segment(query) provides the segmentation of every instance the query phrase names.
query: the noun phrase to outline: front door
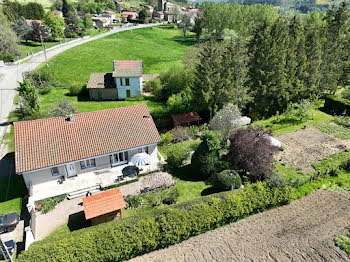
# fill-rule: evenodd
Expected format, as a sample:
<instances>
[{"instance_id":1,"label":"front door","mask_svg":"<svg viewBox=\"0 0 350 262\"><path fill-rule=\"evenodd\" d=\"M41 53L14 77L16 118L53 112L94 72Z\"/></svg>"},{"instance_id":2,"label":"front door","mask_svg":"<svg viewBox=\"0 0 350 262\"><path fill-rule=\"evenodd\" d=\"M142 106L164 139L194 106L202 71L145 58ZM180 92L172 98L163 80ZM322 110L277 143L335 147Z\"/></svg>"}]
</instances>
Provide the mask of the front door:
<instances>
[{"instance_id":1,"label":"front door","mask_svg":"<svg viewBox=\"0 0 350 262\"><path fill-rule=\"evenodd\" d=\"M75 167L75 164L73 163L68 164L66 165L67 169L67 177L77 176L75 175L77 175Z\"/></svg>"}]
</instances>

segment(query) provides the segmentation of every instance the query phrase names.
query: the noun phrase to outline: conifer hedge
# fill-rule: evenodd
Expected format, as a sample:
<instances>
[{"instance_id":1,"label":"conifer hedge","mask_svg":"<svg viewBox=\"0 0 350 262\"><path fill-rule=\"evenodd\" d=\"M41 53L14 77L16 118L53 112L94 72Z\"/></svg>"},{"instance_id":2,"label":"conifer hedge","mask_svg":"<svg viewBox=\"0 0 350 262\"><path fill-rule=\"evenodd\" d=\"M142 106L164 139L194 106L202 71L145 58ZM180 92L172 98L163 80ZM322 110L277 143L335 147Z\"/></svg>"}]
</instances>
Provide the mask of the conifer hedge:
<instances>
[{"instance_id":1,"label":"conifer hedge","mask_svg":"<svg viewBox=\"0 0 350 262\"><path fill-rule=\"evenodd\" d=\"M339 97L332 95L330 95L326 97L324 105L324 110L328 113L338 115L346 114L344 115L350 115L350 100Z\"/></svg>"},{"instance_id":2,"label":"conifer hedge","mask_svg":"<svg viewBox=\"0 0 350 262\"><path fill-rule=\"evenodd\" d=\"M265 183L260 183L249 185L243 189L215 194L192 201L170 206L141 214L137 216L122 219L73 232L67 237L54 241L49 239L36 242L25 252L18 256L18 262L57 261L63 262L72 261L121 261L178 243L191 237L233 222L255 213L289 203L293 199L291 190L289 186L271 188Z\"/></svg>"}]
</instances>

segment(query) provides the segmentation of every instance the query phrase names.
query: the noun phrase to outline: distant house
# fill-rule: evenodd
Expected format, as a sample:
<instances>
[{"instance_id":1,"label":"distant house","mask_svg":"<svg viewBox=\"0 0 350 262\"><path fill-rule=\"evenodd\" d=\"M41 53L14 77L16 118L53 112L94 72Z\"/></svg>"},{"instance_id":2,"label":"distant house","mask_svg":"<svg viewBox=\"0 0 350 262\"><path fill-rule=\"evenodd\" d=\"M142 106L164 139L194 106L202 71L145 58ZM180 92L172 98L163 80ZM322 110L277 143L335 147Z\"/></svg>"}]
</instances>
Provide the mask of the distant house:
<instances>
[{"instance_id":1,"label":"distant house","mask_svg":"<svg viewBox=\"0 0 350 262\"><path fill-rule=\"evenodd\" d=\"M62 12L58 10L53 10L55 11L50 11L55 15L57 15L63 17L63 13Z\"/></svg>"},{"instance_id":2,"label":"distant house","mask_svg":"<svg viewBox=\"0 0 350 262\"><path fill-rule=\"evenodd\" d=\"M164 17L163 19L169 22L173 22L175 23L180 21L181 20L180 18L184 13L184 12L180 6L169 2L166 0L158 0L158 6L157 10L158 12L162 12L164 13Z\"/></svg>"},{"instance_id":3,"label":"distant house","mask_svg":"<svg viewBox=\"0 0 350 262\"><path fill-rule=\"evenodd\" d=\"M124 9L124 3L119 1L115 0L116 7L118 11L118 12L122 12Z\"/></svg>"},{"instance_id":4,"label":"distant house","mask_svg":"<svg viewBox=\"0 0 350 262\"><path fill-rule=\"evenodd\" d=\"M154 13L153 11L153 16L154 18L158 18L162 20L164 19L164 12L162 11L155 11Z\"/></svg>"},{"instance_id":5,"label":"distant house","mask_svg":"<svg viewBox=\"0 0 350 262\"><path fill-rule=\"evenodd\" d=\"M142 94L142 84L146 81L158 76L154 74L148 75L143 74L143 64L142 60L115 60L113 63L113 73L91 73L87 86L87 90L89 91L90 99L95 100L123 100L127 98L139 96Z\"/></svg>"},{"instance_id":6,"label":"distant house","mask_svg":"<svg viewBox=\"0 0 350 262\"><path fill-rule=\"evenodd\" d=\"M41 20L37 20L27 19L26 21L27 25L31 26L33 23L38 23L40 25L44 24L43 23L43 21Z\"/></svg>"},{"instance_id":7,"label":"distant house","mask_svg":"<svg viewBox=\"0 0 350 262\"><path fill-rule=\"evenodd\" d=\"M135 179L135 174L126 173L125 169L131 167L131 158L138 153L147 153L150 157L150 162L141 168L140 173L150 172L159 169L160 163L158 156L157 144L161 141L160 137L146 104L70 115L66 117L59 117L28 121L14 122L15 144L15 165L17 174L22 175L29 192L29 204L32 205L35 201L63 194L68 194L68 198L85 195L87 191L92 192L108 186Z\"/></svg>"},{"instance_id":8,"label":"distant house","mask_svg":"<svg viewBox=\"0 0 350 262\"><path fill-rule=\"evenodd\" d=\"M108 27L111 23L110 19L103 17L97 16L99 17L92 17L93 22L94 22L96 27L102 28L104 27Z\"/></svg>"},{"instance_id":9,"label":"distant house","mask_svg":"<svg viewBox=\"0 0 350 262\"><path fill-rule=\"evenodd\" d=\"M121 16L127 19L128 20L135 20L137 17L137 13L135 12L123 11L121 14Z\"/></svg>"},{"instance_id":10,"label":"distant house","mask_svg":"<svg viewBox=\"0 0 350 262\"><path fill-rule=\"evenodd\" d=\"M122 218L122 209L126 207L126 205L121 191L118 187L110 190L106 191L90 196L83 198L83 206L86 220L91 220L92 226L102 223L111 221L118 218Z\"/></svg>"},{"instance_id":11,"label":"distant house","mask_svg":"<svg viewBox=\"0 0 350 262\"><path fill-rule=\"evenodd\" d=\"M110 20L110 23L114 23L113 22L116 18L116 13L112 11L105 11L101 14L101 18L102 17L106 18Z\"/></svg>"}]
</instances>

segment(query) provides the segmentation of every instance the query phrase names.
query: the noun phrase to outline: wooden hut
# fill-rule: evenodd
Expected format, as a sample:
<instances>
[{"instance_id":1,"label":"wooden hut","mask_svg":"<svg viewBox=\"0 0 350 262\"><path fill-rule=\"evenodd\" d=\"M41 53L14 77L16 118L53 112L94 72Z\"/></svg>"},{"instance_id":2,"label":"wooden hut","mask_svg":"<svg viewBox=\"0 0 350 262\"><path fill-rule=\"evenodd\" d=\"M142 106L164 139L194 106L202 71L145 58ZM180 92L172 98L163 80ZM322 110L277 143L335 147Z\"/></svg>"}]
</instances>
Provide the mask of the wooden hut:
<instances>
[{"instance_id":1,"label":"wooden hut","mask_svg":"<svg viewBox=\"0 0 350 262\"><path fill-rule=\"evenodd\" d=\"M120 189L117 188L106 191L90 196L83 198L83 203L85 218L91 220L92 225L95 225L106 222L111 221L117 218L122 218L122 209L126 207L124 199Z\"/></svg>"}]
</instances>

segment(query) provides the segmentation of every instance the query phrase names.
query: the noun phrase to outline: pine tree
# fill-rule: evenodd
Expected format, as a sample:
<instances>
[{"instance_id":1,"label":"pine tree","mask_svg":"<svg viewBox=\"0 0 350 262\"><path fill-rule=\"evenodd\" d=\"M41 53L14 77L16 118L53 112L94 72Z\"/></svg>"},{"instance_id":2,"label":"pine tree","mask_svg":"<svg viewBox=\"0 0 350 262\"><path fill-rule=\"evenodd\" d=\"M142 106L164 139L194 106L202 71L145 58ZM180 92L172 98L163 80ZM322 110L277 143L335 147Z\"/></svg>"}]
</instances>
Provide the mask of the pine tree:
<instances>
[{"instance_id":1,"label":"pine tree","mask_svg":"<svg viewBox=\"0 0 350 262\"><path fill-rule=\"evenodd\" d=\"M12 26L18 37L22 40L26 40L26 42L31 38L32 34L32 29L27 23L25 18L23 17L21 17L16 23L12 24Z\"/></svg>"}]
</instances>

